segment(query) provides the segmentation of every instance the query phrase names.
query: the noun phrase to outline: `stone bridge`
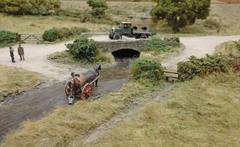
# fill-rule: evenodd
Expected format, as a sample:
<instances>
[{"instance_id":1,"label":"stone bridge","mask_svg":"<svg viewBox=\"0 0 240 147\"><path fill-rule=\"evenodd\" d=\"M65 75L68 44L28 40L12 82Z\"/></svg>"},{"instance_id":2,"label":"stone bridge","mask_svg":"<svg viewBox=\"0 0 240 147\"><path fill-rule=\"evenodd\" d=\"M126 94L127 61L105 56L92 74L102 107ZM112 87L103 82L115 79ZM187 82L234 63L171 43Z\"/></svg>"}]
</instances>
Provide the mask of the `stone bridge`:
<instances>
[{"instance_id":1,"label":"stone bridge","mask_svg":"<svg viewBox=\"0 0 240 147\"><path fill-rule=\"evenodd\" d=\"M105 41L97 42L97 47L99 47L107 49L108 51L113 53L114 52L125 49L129 49L134 50L140 52L144 49L144 46L147 40L145 39L140 39L136 40L117 40Z\"/></svg>"}]
</instances>

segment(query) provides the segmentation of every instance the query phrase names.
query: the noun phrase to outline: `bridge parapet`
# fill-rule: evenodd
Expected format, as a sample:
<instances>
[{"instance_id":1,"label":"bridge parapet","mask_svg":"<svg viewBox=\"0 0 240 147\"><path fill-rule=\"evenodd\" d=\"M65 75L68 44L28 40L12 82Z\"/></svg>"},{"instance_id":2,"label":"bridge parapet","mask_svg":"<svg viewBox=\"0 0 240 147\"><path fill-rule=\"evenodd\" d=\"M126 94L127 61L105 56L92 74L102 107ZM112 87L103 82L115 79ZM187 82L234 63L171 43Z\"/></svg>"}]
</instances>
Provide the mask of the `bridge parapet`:
<instances>
[{"instance_id":1,"label":"bridge parapet","mask_svg":"<svg viewBox=\"0 0 240 147\"><path fill-rule=\"evenodd\" d=\"M97 43L97 47L101 48L105 48L106 49L110 52L112 52L122 49L133 49L139 51L143 50L146 42L148 40L146 39L141 39L137 40L121 40L113 41L95 42Z\"/></svg>"}]
</instances>

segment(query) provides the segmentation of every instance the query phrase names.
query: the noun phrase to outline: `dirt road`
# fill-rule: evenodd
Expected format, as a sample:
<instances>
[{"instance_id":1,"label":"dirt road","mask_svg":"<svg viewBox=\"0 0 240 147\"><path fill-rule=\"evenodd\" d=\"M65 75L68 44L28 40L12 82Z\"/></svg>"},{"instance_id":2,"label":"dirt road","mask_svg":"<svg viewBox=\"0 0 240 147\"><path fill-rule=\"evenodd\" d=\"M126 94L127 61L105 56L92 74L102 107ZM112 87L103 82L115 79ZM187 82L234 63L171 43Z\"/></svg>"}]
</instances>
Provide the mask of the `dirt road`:
<instances>
[{"instance_id":1,"label":"dirt road","mask_svg":"<svg viewBox=\"0 0 240 147\"><path fill-rule=\"evenodd\" d=\"M27 59L23 62L19 62L19 57L17 53L17 46L12 46L15 50L15 55L16 63L11 63L9 52L9 51L8 47L0 49L0 64L10 66L23 68L27 70L40 73L49 78L52 79L60 80L61 81L69 76L70 70L71 72L74 68L66 65L65 65L54 63L52 63L47 59L49 55L55 52L58 52L66 50L65 44L70 43L68 42L61 42L63 43L51 44L39 44L41 45L33 44L24 44L22 45L24 49L25 53L25 59ZM79 67L77 69L79 73L86 70L80 67Z\"/></svg>"},{"instance_id":2,"label":"dirt road","mask_svg":"<svg viewBox=\"0 0 240 147\"><path fill-rule=\"evenodd\" d=\"M40 118L46 115L57 107L68 107L67 103L63 89L65 82L59 82L55 83L52 83L52 85L42 85L31 90L21 95L14 98L8 98L8 100L3 103L0 107L0 143L6 133L19 127L19 124L24 121L29 120L35 120ZM127 82L127 79L111 79L109 80L99 81L99 86L94 89L94 94L90 100L96 99L105 94L115 91L119 90L123 84Z\"/></svg>"},{"instance_id":3,"label":"dirt road","mask_svg":"<svg viewBox=\"0 0 240 147\"><path fill-rule=\"evenodd\" d=\"M177 55L166 59L162 62L163 66L167 67L167 69L177 70L177 63L183 61L187 60L190 56L203 57L207 54L213 54L216 46L224 42L230 41L233 40L240 40L240 35L236 36L215 36L197 37L181 37L180 40L185 46L185 50L180 53Z\"/></svg>"},{"instance_id":4,"label":"dirt road","mask_svg":"<svg viewBox=\"0 0 240 147\"><path fill-rule=\"evenodd\" d=\"M32 90L14 98L10 98L0 106L0 142L5 134L10 130L17 128L22 121L29 120L38 119L50 112L58 106L66 107L66 102L64 98L63 88L64 80L69 77L69 73L72 69L72 67L52 63L47 60L48 55L57 51L61 51L65 50L65 42L51 45L38 45L24 44L23 46L25 49L26 57L26 61L24 62L11 63L9 55L8 48L0 49L0 64L11 66L20 67L25 69L43 74L51 79L56 79L55 83L41 85ZM163 65L171 69L175 70L177 62L186 60L190 56L194 55L198 57L203 57L206 53L211 54L214 52L214 47L219 44L231 40L239 40L240 36L213 36L209 37L181 37L180 39L182 43L186 46L185 50L179 54L171 57L163 61ZM111 79L100 81L99 86L94 93L95 93L96 98L100 97L102 94L118 90L127 80L127 78L123 78L114 79L114 75ZM99 36L94 38L99 41L104 40L105 36ZM76 72L83 72L85 69L78 67ZM16 56L17 60L19 58Z\"/></svg>"}]
</instances>

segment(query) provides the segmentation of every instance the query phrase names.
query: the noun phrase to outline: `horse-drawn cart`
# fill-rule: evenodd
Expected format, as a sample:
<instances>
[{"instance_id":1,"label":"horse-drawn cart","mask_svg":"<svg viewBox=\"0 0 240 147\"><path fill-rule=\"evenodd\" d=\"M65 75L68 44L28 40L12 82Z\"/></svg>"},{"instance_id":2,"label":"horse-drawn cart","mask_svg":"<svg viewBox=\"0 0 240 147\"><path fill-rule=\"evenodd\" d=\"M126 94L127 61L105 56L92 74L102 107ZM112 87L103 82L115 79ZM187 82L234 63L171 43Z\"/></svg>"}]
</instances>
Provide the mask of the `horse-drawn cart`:
<instances>
[{"instance_id":1,"label":"horse-drawn cart","mask_svg":"<svg viewBox=\"0 0 240 147\"><path fill-rule=\"evenodd\" d=\"M64 89L65 91L66 96L69 104L73 104L75 99L84 99L88 98L92 95L93 91L94 84L96 86L97 86L99 77L99 71L101 70L101 66L99 65L98 67L93 69L94 70L89 70L89 71L80 75L81 74L76 74L72 75L72 79L71 79L68 81L67 82Z\"/></svg>"}]
</instances>

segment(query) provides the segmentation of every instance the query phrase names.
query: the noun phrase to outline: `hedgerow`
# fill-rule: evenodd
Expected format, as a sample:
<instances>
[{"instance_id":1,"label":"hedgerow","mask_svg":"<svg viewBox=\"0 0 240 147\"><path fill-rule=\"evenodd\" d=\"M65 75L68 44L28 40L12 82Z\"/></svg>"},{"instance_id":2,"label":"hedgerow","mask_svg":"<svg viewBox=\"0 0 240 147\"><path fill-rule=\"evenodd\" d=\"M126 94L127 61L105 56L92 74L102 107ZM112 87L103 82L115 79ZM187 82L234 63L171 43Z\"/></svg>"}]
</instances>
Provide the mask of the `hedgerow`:
<instances>
[{"instance_id":1,"label":"hedgerow","mask_svg":"<svg viewBox=\"0 0 240 147\"><path fill-rule=\"evenodd\" d=\"M72 36L81 35L81 33L85 32L89 32L89 30L85 28L75 27L69 28L71 29L64 27L62 28L53 28L45 31L43 35L42 36L43 40L52 42L58 40L58 39L60 40L71 37Z\"/></svg>"},{"instance_id":2,"label":"hedgerow","mask_svg":"<svg viewBox=\"0 0 240 147\"><path fill-rule=\"evenodd\" d=\"M7 31L0 31L0 47L9 46L7 45L15 44L17 41L16 36L17 38L17 34L13 32Z\"/></svg>"},{"instance_id":3,"label":"hedgerow","mask_svg":"<svg viewBox=\"0 0 240 147\"><path fill-rule=\"evenodd\" d=\"M0 12L17 15L24 15L28 14L33 15L47 15L55 13L60 9L60 4L61 6L60 0L1 0L0 3Z\"/></svg>"},{"instance_id":4,"label":"hedgerow","mask_svg":"<svg viewBox=\"0 0 240 147\"><path fill-rule=\"evenodd\" d=\"M211 73L216 72L227 72L230 64L231 62L230 58L224 57L220 55L218 55L212 56L208 55L204 58L197 58L194 56L190 57L189 60L190 61L182 62L178 63L177 67L177 71L179 74L181 80L186 80L194 78L196 76L204 76Z\"/></svg>"}]
</instances>

